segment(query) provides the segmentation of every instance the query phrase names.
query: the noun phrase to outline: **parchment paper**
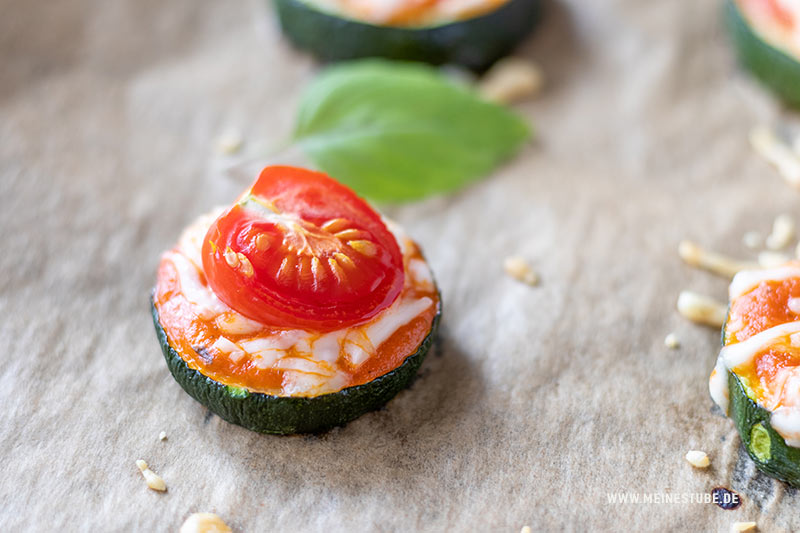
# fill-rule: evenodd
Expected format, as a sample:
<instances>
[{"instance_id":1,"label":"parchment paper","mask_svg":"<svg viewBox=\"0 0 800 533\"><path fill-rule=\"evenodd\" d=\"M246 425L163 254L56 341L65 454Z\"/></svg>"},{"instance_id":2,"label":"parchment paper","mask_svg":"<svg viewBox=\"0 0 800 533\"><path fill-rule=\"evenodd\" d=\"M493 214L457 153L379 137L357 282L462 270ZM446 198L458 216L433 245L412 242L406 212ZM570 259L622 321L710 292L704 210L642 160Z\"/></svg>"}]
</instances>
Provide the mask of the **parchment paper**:
<instances>
[{"instance_id":1,"label":"parchment paper","mask_svg":"<svg viewBox=\"0 0 800 533\"><path fill-rule=\"evenodd\" d=\"M673 310L679 290L689 288L723 298L727 282L682 266L675 251L685 237L738 256L746 254L740 238L747 229L767 232L776 213L796 212L800 199L748 146L747 133L756 122L793 119L738 70L722 29L718 1L571 0L550 3L542 28L519 52L542 64L549 85L540 99L517 107L536 126L539 141L494 175L454 195L386 210L422 244L440 285L445 307L442 334L415 383L384 408L321 436L266 437L223 422L184 393L168 373L149 318L148 299L160 253L173 245L184 225L213 206L230 202L247 183L227 176L213 140L229 126L242 130L250 150L279 143L291 130L298 92L319 68L281 39L270 7L256 0L239 2L172 0L5 2L0 7L0 236L0 447L3 451L0 518L3 531L175 531L190 512L215 511L237 531L518 531L525 524L542 531L725 531L734 520L757 520L762 531L788 531L800 527L800 494L755 472L729 420L713 409L706 383L718 349L718 332L687 323ZM704 494L717 485L737 490L745 503L735 512L700 503L611 504L608 494ZM528 257L543 279L534 289L505 277L501 262L510 253ZM169 486L166 495L149 491L133 462L144 458ZM682 458L689 449L708 451L712 468L696 472ZM662 340L674 330L682 348L668 351Z\"/></svg>"}]
</instances>

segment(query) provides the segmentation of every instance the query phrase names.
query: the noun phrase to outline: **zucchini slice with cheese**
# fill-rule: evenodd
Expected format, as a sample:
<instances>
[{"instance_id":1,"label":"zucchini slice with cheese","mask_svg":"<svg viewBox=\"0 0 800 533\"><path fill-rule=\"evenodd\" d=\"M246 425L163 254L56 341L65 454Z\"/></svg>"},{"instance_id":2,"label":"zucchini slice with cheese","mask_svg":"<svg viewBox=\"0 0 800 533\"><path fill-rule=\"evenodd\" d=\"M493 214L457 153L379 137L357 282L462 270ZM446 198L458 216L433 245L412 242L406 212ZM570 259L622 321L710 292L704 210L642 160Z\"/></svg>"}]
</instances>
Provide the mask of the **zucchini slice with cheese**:
<instances>
[{"instance_id":1,"label":"zucchini slice with cheese","mask_svg":"<svg viewBox=\"0 0 800 533\"><path fill-rule=\"evenodd\" d=\"M440 316L440 298L433 277L417 245L396 225L384 219L352 191L323 174L293 167L267 167L233 206L199 218L185 230L176 247L162 255L152 302L153 321L167 364L175 379L191 396L225 420L264 433L285 434L320 431L343 424L386 403L411 381L430 347Z\"/></svg>"},{"instance_id":2,"label":"zucchini slice with cheese","mask_svg":"<svg viewBox=\"0 0 800 533\"><path fill-rule=\"evenodd\" d=\"M722 330L722 348L709 381L710 392L713 399L733 420L748 452L758 468L767 474L795 486L800 486L800 262L791 262L778 268L738 272L729 288L730 306L727 319Z\"/></svg>"},{"instance_id":3,"label":"zucchini slice with cheese","mask_svg":"<svg viewBox=\"0 0 800 533\"><path fill-rule=\"evenodd\" d=\"M727 26L741 63L783 100L791 106L800 107L800 3L783 0L725 0L725 17Z\"/></svg>"},{"instance_id":4,"label":"zucchini slice with cheese","mask_svg":"<svg viewBox=\"0 0 800 533\"><path fill-rule=\"evenodd\" d=\"M299 48L308 51L325 62L370 57L420 61L436 64L454 63L476 70L484 70L498 59L508 54L531 32L540 15L541 0L274 0L283 33Z\"/></svg>"}]
</instances>

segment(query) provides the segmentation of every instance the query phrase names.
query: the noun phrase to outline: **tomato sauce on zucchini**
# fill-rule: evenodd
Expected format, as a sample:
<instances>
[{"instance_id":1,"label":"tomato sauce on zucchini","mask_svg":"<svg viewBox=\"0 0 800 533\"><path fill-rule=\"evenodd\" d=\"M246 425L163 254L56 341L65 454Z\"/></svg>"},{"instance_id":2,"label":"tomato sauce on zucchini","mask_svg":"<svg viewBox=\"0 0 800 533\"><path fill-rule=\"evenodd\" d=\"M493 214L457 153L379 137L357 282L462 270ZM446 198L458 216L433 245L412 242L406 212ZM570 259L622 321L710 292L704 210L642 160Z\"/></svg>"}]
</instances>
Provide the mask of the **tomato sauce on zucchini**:
<instances>
[{"instance_id":1,"label":"tomato sauce on zucchini","mask_svg":"<svg viewBox=\"0 0 800 533\"><path fill-rule=\"evenodd\" d=\"M185 231L176 247L163 255L158 271L153 303L170 345L189 367L222 384L269 395L312 397L368 383L400 367L408 356L415 353L430 333L439 309L439 296L430 272L416 244L391 223L387 224L363 200L330 178L319 173L288 167L268 167L234 206L221 213L202 217ZM254 196L269 208L247 208ZM286 273L286 257L292 258L292 273ZM268 234L269 246L256 246ZM312 271L311 259L320 264Z\"/></svg>"}]
</instances>

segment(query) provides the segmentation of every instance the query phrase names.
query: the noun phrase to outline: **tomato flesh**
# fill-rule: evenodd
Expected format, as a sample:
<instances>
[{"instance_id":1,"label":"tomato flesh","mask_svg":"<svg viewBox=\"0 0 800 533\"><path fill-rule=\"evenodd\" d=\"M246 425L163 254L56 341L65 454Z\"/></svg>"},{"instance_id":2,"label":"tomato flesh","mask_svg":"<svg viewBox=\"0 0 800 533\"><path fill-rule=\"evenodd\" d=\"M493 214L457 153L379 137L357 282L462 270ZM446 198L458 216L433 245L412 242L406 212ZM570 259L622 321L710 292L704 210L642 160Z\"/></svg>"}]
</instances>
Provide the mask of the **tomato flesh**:
<instances>
[{"instance_id":1,"label":"tomato flesh","mask_svg":"<svg viewBox=\"0 0 800 533\"><path fill-rule=\"evenodd\" d=\"M404 282L403 259L395 238L375 211L352 191L324 174L296 167L272 166L264 169L252 187L228 210L213 223L204 240L202 252L203 266L209 285L223 302L247 317L270 325L327 331L365 322L390 305L400 295Z\"/></svg>"}]
</instances>

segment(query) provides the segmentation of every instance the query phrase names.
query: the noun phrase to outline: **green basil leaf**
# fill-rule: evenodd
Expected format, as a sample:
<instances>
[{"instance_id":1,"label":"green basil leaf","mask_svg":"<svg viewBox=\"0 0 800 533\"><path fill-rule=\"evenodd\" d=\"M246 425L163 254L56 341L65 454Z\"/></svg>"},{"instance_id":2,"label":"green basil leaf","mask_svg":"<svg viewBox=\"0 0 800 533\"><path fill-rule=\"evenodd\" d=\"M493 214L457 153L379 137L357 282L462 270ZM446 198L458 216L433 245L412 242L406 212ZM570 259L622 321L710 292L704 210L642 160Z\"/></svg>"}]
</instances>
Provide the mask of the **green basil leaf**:
<instances>
[{"instance_id":1,"label":"green basil leaf","mask_svg":"<svg viewBox=\"0 0 800 533\"><path fill-rule=\"evenodd\" d=\"M302 97L294 138L304 152L320 169L373 200L389 202L406 201L452 190L486 174L517 151L531 133L525 122L504 107L483 100L475 91L447 79L434 68L419 64L378 60L364 60L332 66L315 79Z\"/></svg>"}]
</instances>

